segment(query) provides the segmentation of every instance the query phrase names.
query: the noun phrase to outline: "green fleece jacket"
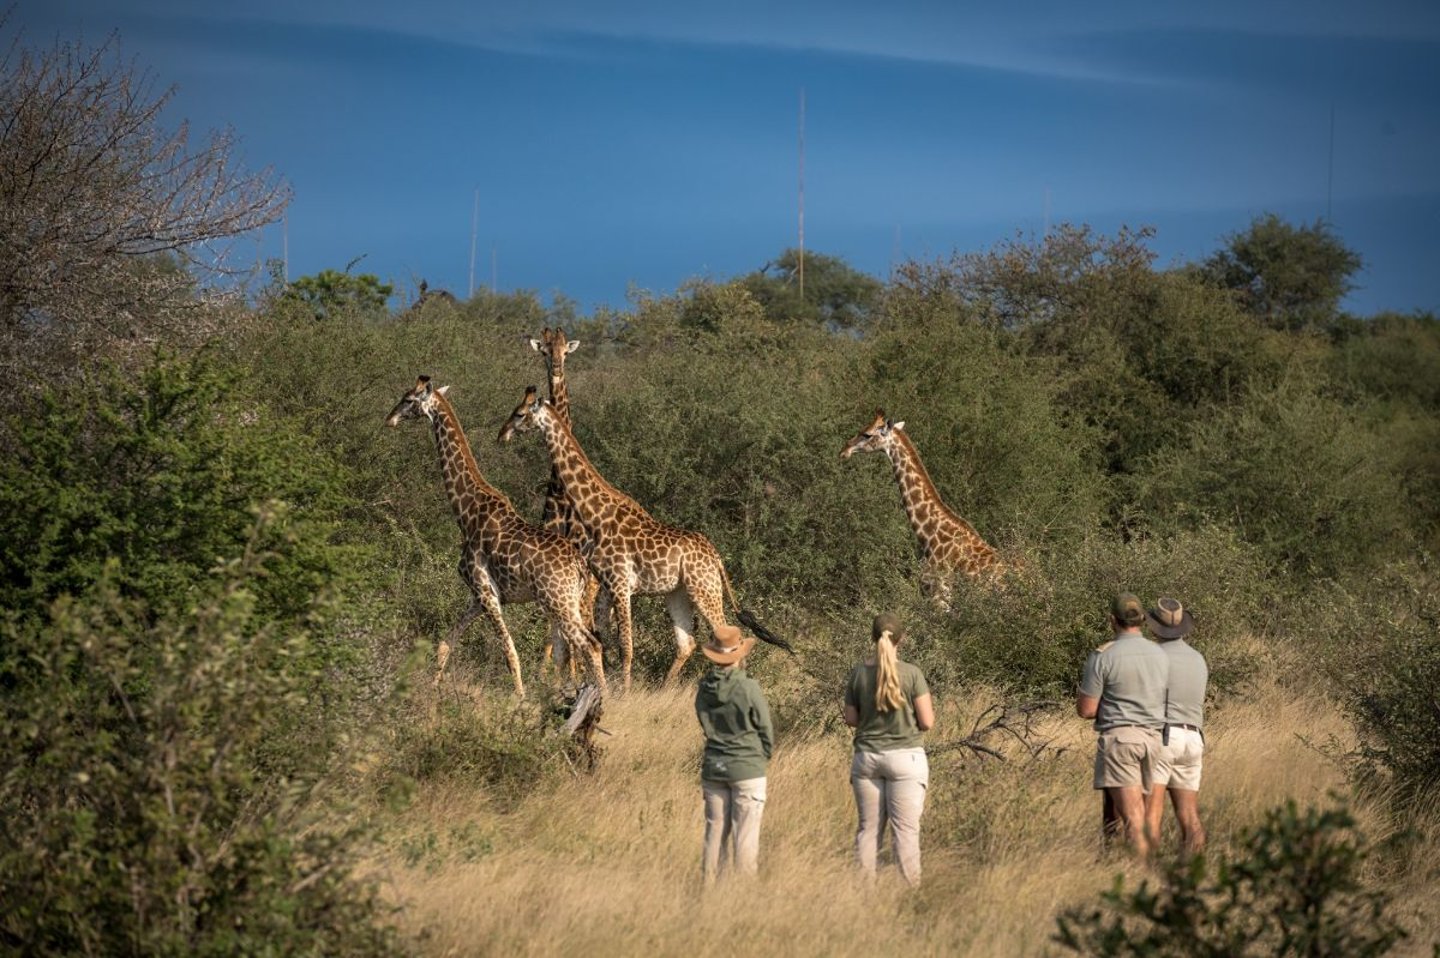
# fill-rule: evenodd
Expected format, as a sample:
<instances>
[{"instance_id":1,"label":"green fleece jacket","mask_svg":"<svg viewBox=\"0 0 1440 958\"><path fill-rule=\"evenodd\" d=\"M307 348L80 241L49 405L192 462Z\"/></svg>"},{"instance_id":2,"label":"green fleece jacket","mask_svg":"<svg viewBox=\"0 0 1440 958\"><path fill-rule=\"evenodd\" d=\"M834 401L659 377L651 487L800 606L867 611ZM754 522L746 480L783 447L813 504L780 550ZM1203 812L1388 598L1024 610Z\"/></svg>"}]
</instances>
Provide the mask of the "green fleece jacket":
<instances>
[{"instance_id":1,"label":"green fleece jacket","mask_svg":"<svg viewBox=\"0 0 1440 958\"><path fill-rule=\"evenodd\" d=\"M767 702L758 684L741 668L712 666L700 682L695 701L696 713L706 737L701 778L712 781L733 782L764 777L773 745L773 730Z\"/></svg>"}]
</instances>

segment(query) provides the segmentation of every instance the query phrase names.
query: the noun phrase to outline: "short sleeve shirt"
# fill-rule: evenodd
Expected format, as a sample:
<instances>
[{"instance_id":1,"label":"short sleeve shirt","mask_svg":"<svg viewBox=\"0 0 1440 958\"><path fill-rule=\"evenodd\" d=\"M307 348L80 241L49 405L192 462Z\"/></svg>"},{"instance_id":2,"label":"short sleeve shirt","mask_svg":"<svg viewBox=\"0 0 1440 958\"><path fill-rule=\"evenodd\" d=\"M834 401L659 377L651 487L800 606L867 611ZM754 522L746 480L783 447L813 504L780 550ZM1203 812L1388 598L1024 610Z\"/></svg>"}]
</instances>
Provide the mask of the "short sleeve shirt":
<instances>
[{"instance_id":1,"label":"short sleeve shirt","mask_svg":"<svg viewBox=\"0 0 1440 958\"><path fill-rule=\"evenodd\" d=\"M1165 699L1169 676L1170 657L1155 643L1139 633L1122 635L1091 652L1086 663L1080 686L1080 693L1100 699L1094 724L1098 732L1129 725L1158 729L1165 724Z\"/></svg>"},{"instance_id":2,"label":"short sleeve shirt","mask_svg":"<svg viewBox=\"0 0 1440 958\"><path fill-rule=\"evenodd\" d=\"M1162 641L1159 646L1167 655L1170 661L1166 710L1167 723L1191 725L1197 728L1203 728L1203 709L1208 677L1208 666L1202 654L1181 639Z\"/></svg>"},{"instance_id":3,"label":"short sleeve shirt","mask_svg":"<svg viewBox=\"0 0 1440 958\"><path fill-rule=\"evenodd\" d=\"M854 749L859 752L876 753L923 746L923 734L918 726L914 709L914 700L930 693L927 681L919 668L905 661L897 661L903 704L889 713L878 711L875 706L875 698L877 666L873 664L860 664L852 670L845 691L845 704L856 708L860 720L854 735Z\"/></svg>"}]
</instances>

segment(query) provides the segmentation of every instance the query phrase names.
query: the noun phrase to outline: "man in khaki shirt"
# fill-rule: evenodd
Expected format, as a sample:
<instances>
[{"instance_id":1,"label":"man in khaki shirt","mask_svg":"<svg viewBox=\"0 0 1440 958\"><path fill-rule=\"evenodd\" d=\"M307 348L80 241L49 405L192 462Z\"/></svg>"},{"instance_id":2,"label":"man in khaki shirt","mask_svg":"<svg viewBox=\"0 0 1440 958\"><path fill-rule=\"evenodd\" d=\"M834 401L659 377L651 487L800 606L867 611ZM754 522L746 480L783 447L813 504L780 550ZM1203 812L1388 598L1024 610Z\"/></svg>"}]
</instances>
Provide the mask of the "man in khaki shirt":
<instances>
[{"instance_id":1,"label":"man in khaki shirt","mask_svg":"<svg viewBox=\"0 0 1440 958\"><path fill-rule=\"evenodd\" d=\"M1093 719L1098 735L1093 787L1104 791L1122 824L1127 841L1142 858L1151 851L1146 832L1145 797L1151 783L1152 764L1160 749L1170 658L1140 631L1146 617L1142 604L1134 594L1121 593L1111 602L1110 621L1115 637L1089 654L1077 695L1076 710L1082 718Z\"/></svg>"}]
</instances>

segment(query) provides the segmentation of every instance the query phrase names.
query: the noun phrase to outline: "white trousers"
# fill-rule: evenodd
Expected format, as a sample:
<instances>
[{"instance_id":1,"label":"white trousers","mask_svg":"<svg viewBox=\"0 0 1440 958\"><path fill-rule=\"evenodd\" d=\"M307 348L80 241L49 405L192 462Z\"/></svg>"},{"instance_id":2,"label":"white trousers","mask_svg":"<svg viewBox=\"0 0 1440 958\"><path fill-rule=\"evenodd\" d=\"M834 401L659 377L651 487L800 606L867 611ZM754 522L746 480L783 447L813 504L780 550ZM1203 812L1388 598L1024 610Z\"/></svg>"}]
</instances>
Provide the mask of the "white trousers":
<instances>
[{"instance_id":1,"label":"white trousers","mask_svg":"<svg viewBox=\"0 0 1440 958\"><path fill-rule=\"evenodd\" d=\"M892 832L893 851L901 877L911 886L918 885L921 877L920 826L928 783L928 760L922 747L876 753L856 752L852 761L851 778L859 819L855 843L857 863L866 876L875 876L877 858L887 824Z\"/></svg>"},{"instance_id":2,"label":"white trousers","mask_svg":"<svg viewBox=\"0 0 1440 958\"><path fill-rule=\"evenodd\" d=\"M760 830L766 796L766 777L733 782L702 780L705 820L702 872L706 884L712 883L723 873L731 869L744 876L757 874Z\"/></svg>"}]
</instances>

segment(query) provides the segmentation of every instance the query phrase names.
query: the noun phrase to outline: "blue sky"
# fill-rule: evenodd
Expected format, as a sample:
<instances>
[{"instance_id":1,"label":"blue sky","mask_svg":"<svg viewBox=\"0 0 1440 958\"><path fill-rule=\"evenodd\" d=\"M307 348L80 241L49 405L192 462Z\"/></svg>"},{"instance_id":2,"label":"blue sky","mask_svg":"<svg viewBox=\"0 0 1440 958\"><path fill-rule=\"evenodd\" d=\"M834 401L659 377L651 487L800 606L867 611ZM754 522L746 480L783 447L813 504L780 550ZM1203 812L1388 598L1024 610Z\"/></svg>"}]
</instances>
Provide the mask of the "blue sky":
<instances>
[{"instance_id":1,"label":"blue sky","mask_svg":"<svg viewBox=\"0 0 1440 958\"><path fill-rule=\"evenodd\" d=\"M555 0L543 3L436 0L252 0L243 4L190 0L19 0L11 18L32 45L80 35L96 43L118 29L124 54L178 88L170 114L201 131L230 125L240 136L247 167L273 167L295 190L286 230L274 226L255 244L257 257L278 257L287 238L291 277L359 262L409 295L422 277L463 297L470 289L472 210L479 194L474 285L564 294L584 308L623 305L632 288L666 293L691 277L727 278L758 268L796 241L800 90L805 92L805 245L884 278L896 258L933 258L979 249L1068 220L1104 231L1151 225L1160 264L1203 258L1264 211L1307 225L1324 216L1367 264L1346 306L1357 312L1440 310L1440 3L1396 0L1177 4L1040 2L726 2Z\"/></svg>"}]
</instances>

